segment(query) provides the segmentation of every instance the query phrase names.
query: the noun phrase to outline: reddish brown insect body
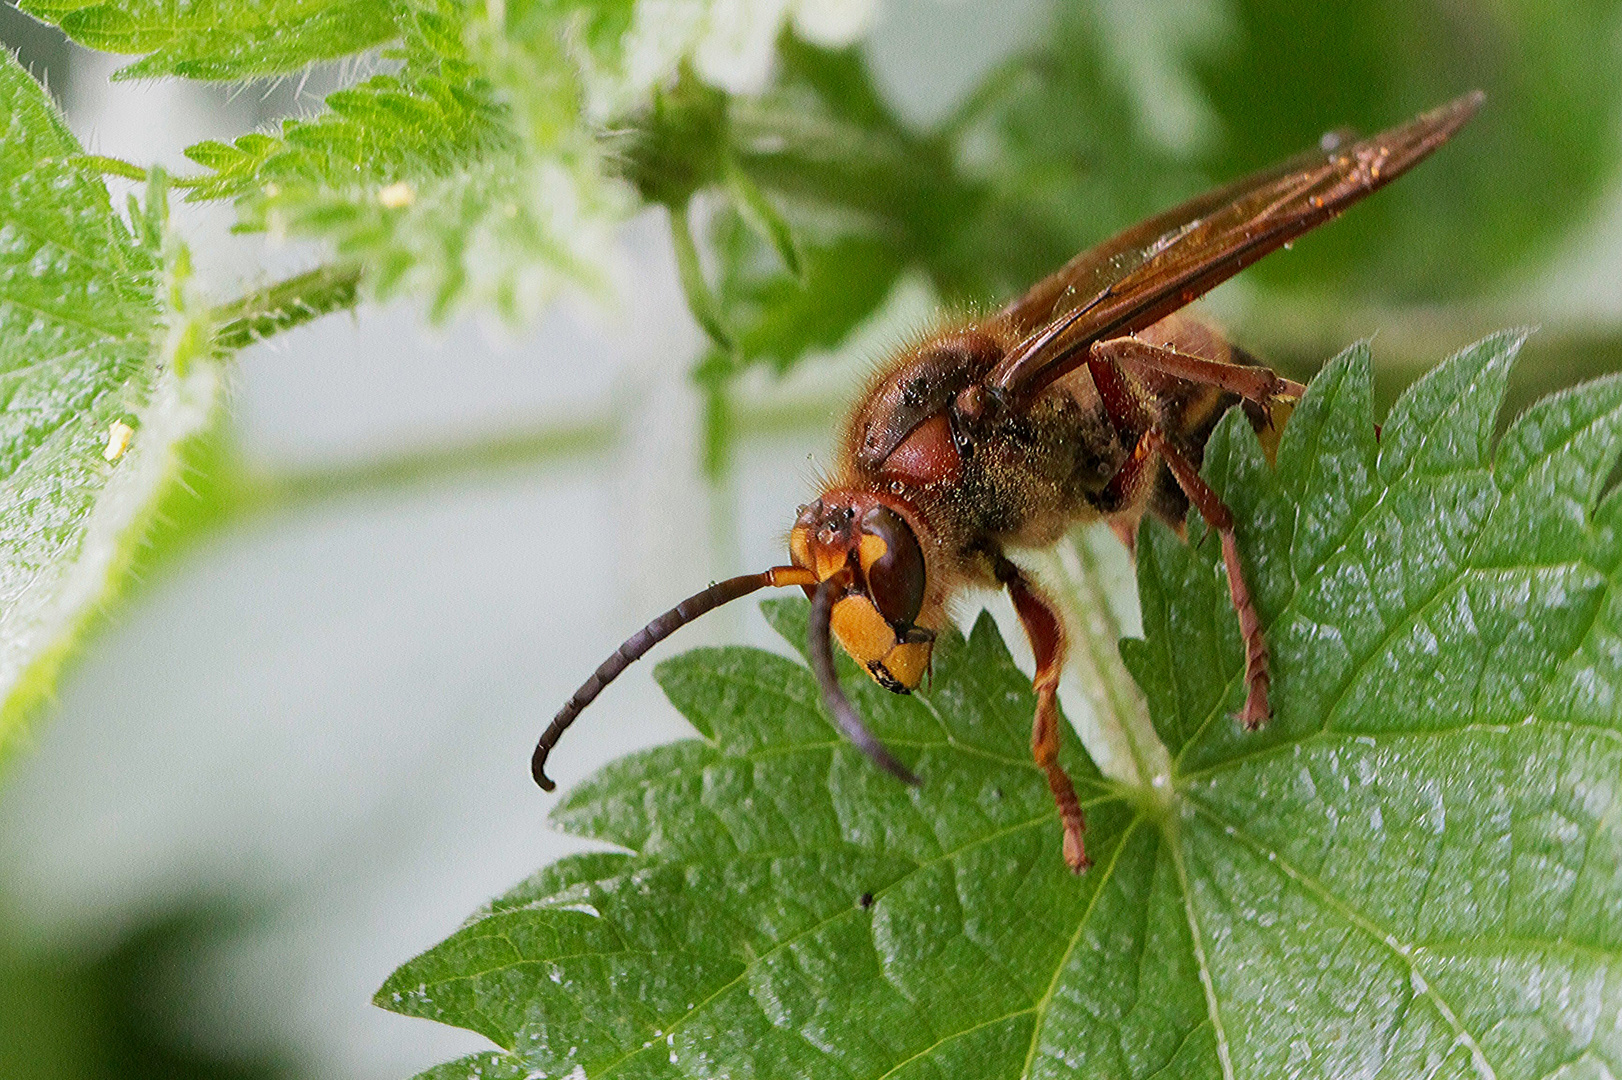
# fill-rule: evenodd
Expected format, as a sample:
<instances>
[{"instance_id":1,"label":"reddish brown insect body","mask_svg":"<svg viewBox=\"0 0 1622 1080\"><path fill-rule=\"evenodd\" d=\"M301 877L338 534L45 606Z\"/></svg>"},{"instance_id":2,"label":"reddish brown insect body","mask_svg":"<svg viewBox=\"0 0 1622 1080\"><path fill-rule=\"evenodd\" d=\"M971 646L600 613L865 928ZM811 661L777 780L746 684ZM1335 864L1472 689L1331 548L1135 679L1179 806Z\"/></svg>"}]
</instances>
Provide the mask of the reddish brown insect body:
<instances>
[{"instance_id":1,"label":"reddish brown insect body","mask_svg":"<svg viewBox=\"0 0 1622 1080\"><path fill-rule=\"evenodd\" d=\"M1446 141L1481 105L1477 92L1369 139L1340 141L1167 211L1082 254L989 319L935 334L895 359L871 385L849 419L832 481L819 499L802 508L789 538L792 565L717 583L653 622L619 648L559 712L535 749L533 775L549 791L543 763L565 728L608 682L661 638L707 610L766 586L802 586L812 599L809 653L827 706L844 733L881 766L912 784L918 780L869 733L837 683L830 634L884 687L905 694L927 673L934 635L946 627L948 598L970 584L1007 588L1029 638L1036 661L1033 754L1054 795L1063 827L1063 858L1078 872L1086 867L1083 817L1070 781L1056 761L1061 731L1055 695L1064 657L1062 619L1005 551L1050 545L1077 524L1106 519L1129 544L1145 511L1180 529L1191 503L1220 539L1231 597L1246 647L1246 699L1237 720L1252 730L1268 720L1269 658L1259 618L1247 591L1230 511L1198 474L1206 441L1226 409L1240 403L1269 448L1304 387L1276 376L1178 308L1402 173Z\"/></svg>"}]
</instances>

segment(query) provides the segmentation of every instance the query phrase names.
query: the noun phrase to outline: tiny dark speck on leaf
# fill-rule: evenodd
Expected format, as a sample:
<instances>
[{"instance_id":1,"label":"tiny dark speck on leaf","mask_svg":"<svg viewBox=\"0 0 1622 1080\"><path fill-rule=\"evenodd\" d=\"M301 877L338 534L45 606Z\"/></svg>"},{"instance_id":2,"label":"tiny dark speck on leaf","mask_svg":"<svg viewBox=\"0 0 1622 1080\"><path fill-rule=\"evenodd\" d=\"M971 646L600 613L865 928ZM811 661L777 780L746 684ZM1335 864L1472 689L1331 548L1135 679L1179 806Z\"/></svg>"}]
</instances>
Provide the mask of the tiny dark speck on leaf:
<instances>
[{"instance_id":1,"label":"tiny dark speck on leaf","mask_svg":"<svg viewBox=\"0 0 1622 1080\"><path fill-rule=\"evenodd\" d=\"M859 897L858 904L863 909L869 909L873 905L874 899L872 892L865 892Z\"/></svg>"}]
</instances>

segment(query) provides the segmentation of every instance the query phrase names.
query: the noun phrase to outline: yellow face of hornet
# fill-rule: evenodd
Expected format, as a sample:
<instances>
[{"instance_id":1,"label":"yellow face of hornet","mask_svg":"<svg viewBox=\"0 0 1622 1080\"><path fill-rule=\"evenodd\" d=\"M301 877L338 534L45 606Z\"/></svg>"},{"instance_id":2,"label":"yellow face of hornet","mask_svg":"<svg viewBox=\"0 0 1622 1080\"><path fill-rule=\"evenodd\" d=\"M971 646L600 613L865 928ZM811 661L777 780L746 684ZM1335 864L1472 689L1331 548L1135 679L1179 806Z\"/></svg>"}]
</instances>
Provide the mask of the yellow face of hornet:
<instances>
[{"instance_id":1,"label":"yellow face of hornet","mask_svg":"<svg viewBox=\"0 0 1622 1080\"><path fill-rule=\"evenodd\" d=\"M804 509L788 540L794 564L814 570L820 581L854 568L852 585L831 609L831 631L840 644L880 685L902 694L918 687L929 667L934 634L914 625L924 594L924 566L921 552L911 529L896 511L876 501L859 513L855 505L829 507L820 501Z\"/></svg>"}]
</instances>

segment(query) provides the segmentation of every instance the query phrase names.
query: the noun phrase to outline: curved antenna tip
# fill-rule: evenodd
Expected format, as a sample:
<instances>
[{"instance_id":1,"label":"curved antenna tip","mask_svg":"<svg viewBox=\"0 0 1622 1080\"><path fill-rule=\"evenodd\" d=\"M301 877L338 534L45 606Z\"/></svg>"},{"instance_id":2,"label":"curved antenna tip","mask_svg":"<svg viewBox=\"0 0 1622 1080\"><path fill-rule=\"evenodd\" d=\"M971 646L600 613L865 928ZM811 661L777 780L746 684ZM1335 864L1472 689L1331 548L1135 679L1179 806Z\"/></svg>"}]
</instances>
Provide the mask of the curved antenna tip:
<instances>
[{"instance_id":1,"label":"curved antenna tip","mask_svg":"<svg viewBox=\"0 0 1622 1080\"><path fill-rule=\"evenodd\" d=\"M538 747L532 759L532 776L535 782L543 791L550 792L556 789L556 783L545 775L544 767L547 754L542 747Z\"/></svg>"},{"instance_id":2,"label":"curved antenna tip","mask_svg":"<svg viewBox=\"0 0 1622 1080\"><path fill-rule=\"evenodd\" d=\"M584 708L628 666L677 629L709 611L769 585L810 584L812 577L809 570L786 566L773 568L761 573L738 576L713 584L652 621L628 639L605 660L559 711L537 743L532 759L532 776L538 786L549 793L556 784L544 774L544 764L551 750Z\"/></svg>"}]
</instances>

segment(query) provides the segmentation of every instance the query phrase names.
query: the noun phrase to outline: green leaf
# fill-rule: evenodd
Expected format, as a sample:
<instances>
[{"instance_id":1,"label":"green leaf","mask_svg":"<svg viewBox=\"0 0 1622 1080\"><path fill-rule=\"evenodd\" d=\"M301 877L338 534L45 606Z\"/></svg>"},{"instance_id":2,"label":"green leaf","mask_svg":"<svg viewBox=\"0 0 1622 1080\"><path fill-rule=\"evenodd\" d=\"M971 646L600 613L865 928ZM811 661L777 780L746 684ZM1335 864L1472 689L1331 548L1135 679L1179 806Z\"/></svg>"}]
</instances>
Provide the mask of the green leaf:
<instances>
[{"instance_id":1,"label":"green leaf","mask_svg":"<svg viewBox=\"0 0 1622 1080\"><path fill-rule=\"evenodd\" d=\"M715 248L721 253L723 270L717 293L726 324L735 331L740 359L745 363L764 363L783 373L810 351L833 349L880 306L892 290L904 266L901 256L881 237L854 231L810 236L798 247L801 274L783 266L778 252L735 215L720 215L712 231Z\"/></svg>"},{"instance_id":2,"label":"green leaf","mask_svg":"<svg viewBox=\"0 0 1622 1080\"><path fill-rule=\"evenodd\" d=\"M735 163L729 163L726 176L728 189L740 215L762 240L770 244L778 255L789 274L803 283L805 274L802 258L789 223L758 187L745 171Z\"/></svg>"},{"instance_id":3,"label":"green leaf","mask_svg":"<svg viewBox=\"0 0 1622 1080\"><path fill-rule=\"evenodd\" d=\"M1041 970L1065 952L1057 927L1085 901L1052 850L1050 797L1028 760L1029 685L1008 657L991 623L984 618L968 641L950 635L941 641L929 698L894 698L870 683L850 687L875 730L930 781L916 792L875 771L828 726L808 671L794 662L753 650L700 650L660 665L659 680L711 741L682 743L623 760L571 795L554 816L566 829L660 856L596 855L565 861L500 901L445 945L397 974L378 999L402 1011L457 1020L479 1011L478 1028L504 1046L524 1045L527 1067L565 1075L577 1060L592 1073L623 1057L633 1072L659 1071L671 1057L746 1071L739 1053L764 1064L815 1053L793 1030L779 1031L770 1013L797 1014L837 1039L838 1011L865 1017L872 1031L847 1050L873 1067L893 1059L880 1038L887 1019L904 1042L931 1026L930 1012L971 989L993 1010L1040 991ZM1066 758L1094 812L1094 833L1106 851L1124 823L1120 801L1073 747ZM955 896L954 878L979 872L1020 874L1025 883L1016 905L1030 918L1003 919L993 894ZM933 954L892 986L875 934ZM849 949L852 962L840 1000L823 999L799 969L838 965ZM979 947L1030 957L984 985L974 955ZM625 922L617 897L659 897ZM953 936L966 923L986 929L981 945ZM936 910L929 927L908 919L917 904ZM774 999L766 1014L754 1003L761 993Z\"/></svg>"},{"instance_id":4,"label":"green leaf","mask_svg":"<svg viewBox=\"0 0 1622 1080\"><path fill-rule=\"evenodd\" d=\"M469 15L456 0L421 0L402 14L404 37L401 68L397 74L375 76L327 95L327 110L313 118L284 121L279 136L251 132L232 143L205 142L188 149L188 156L216 174L193 182L192 199L263 199L248 204L248 225L263 228L269 212L297 208L300 193L343 192L361 187L373 195L381 185L439 179L486 157L516 152L518 141L510 109L498 101L490 81L481 75L463 40Z\"/></svg>"},{"instance_id":5,"label":"green leaf","mask_svg":"<svg viewBox=\"0 0 1622 1080\"><path fill-rule=\"evenodd\" d=\"M1351 349L1316 379L1286 430L1275 473L1237 411L1212 438L1205 472L1230 503L1274 657L1274 722L1247 736L1229 716L1240 703L1243 656L1214 538L1194 526L1189 544L1146 524L1138 564L1147 639L1122 646L1174 762L1168 785L1149 791L1106 780L1073 748L1065 759L1087 809L1093 869L1077 879L1063 868L1057 817L1027 750L1032 693L984 614L969 637L943 636L931 686L910 698L889 695L847 668L847 687L875 729L925 781L918 789L897 784L836 736L803 665L749 648L699 649L660 665L656 676L702 737L622 758L569 793L552 814L560 828L619 849L567 859L536 874L388 980L378 1004L484 1033L501 1049L435 1069L429 1076L1164 1077L1601 1076L1622 1065L1622 1041L1612 1020L1622 1005L1622 532L1622 496L1605 493L1622 435L1622 379L1591 384L1535 405L1491 448L1493 420L1520 334L1503 334L1464 351L1410 388L1375 435L1366 346ZM770 605L777 628L803 641L805 604Z\"/></svg>"},{"instance_id":6,"label":"green leaf","mask_svg":"<svg viewBox=\"0 0 1622 1080\"><path fill-rule=\"evenodd\" d=\"M164 250L162 177L149 184L147 205L128 226L113 212L102 180L35 81L7 54L0 58L0 110L6 115L0 145L0 419L0 751L11 742L26 706L49 690L54 672L76 633L116 581L149 519L153 504L176 474L176 445L205 424L216 401L217 371L207 362L208 326L187 302L184 251Z\"/></svg>"},{"instance_id":7,"label":"green leaf","mask_svg":"<svg viewBox=\"0 0 1622 1080\"><path fill-rule=\"evenodd\" d=\"M669 206L670 232L677 264L679 280L690 312L716 348L725 353L731 353L735 347L731 334L724 321L717 301L705 278L698 251L693 238L686 204Z\"/></svg>"},{"instance_id":8,"label":"green leaf","mask_svg":"<svg viewBox=\"0 0 1622 1080\"><path fill-rule=\"evenodd\" d=\"M519 40L488 20L485 4L453 0L402 0L400 69L327 95L326 110L313 118L284 121L279 134L249 133L229 144L211 141L194 145L186 153L209 172L180 181L194 200L233 199L240 210L239 228L326 240L342 260L360 267L368 292L383 297L408 290L428 298L430 316L441 320L460 305L485 304L514 319L537 308L563 280L598 285L608 230L623 212L623 198L604 181L594 140L581 111L581 92L561 24Z\"/></svg>"},{"instance_id":9,"label":"green leaf","mask_svg":"<svg viewBox=\"0 0 1622 1080\"><path fill-rule=\"evenodd\" d=\"M396 0L207 0L201 3L176 4L171 0L21 0L21 9L38 18L58 24L71 39L92 49L121 54L146 54L142 60L118 70L114 78L141 78L170 75L209 80L245 79L291 73L313 62L336 59L396 38Z\"/></svg>"}]
</instances>

